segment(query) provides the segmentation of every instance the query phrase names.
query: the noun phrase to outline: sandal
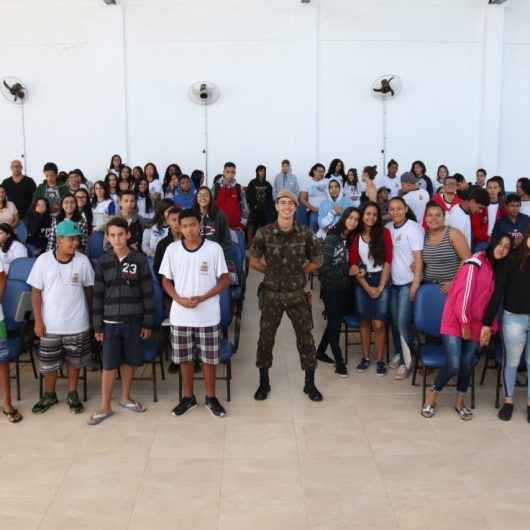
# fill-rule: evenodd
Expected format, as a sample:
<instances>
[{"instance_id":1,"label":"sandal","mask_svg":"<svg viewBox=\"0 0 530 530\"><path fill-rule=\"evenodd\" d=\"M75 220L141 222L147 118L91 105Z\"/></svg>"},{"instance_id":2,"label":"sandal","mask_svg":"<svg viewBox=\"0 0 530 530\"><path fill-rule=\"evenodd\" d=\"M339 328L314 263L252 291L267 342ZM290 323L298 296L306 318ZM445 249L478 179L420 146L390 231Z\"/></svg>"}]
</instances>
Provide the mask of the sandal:
<instances>
[{"instance_id":1,"label":"sandal","mask_svg":"<svg viewBox=\"0 0 530 530\"><path fill-rule=\"evenodd\" d=\"M468 421L472 419L473 417L473 411L464 406L460 409L459 409L455 406L454 408L457 413L463 421Z\"/></svg>"},{"instance_id":2,"label":"sandal","mask_svg":"<svg viewBox=\"0 0 530 530\"><path fill-rule=\"evenodd\" d=\"M93 426L98 425L104 421L109 418L114 414L112 410L107 412L97 412L92 415L87 422L88 425Z\"/></svg>"},{"instance_id":3,"label":"sandal","mask_svg":"<svg viewBox=\"0 0 530 530\"><path fill-rule=\"evenodd\" d=\"M147 409L139 402L134 400L128 403L119 403L119 406L124 409L138 413L142 413L146 411Z\"/></svg>"},{"instance_id":4,"label":"sandal","mask_svg":"<svg viewBox=\"0 0 530 530\"><path fill-rule=\"evenodd\" d=\"M424 405L424 406L421 411L421 415L425 418L427 418L429 419L433 417L435 413L435 407L431 405Z\"/></svg>"},{"instance_id":5,"label":"sandal","mask_svg":"<svg viewBox=\"0 0 530 530\"><path fill-rule=\"evenodd\" d=\"M21 414L19 413L17 409L13 408L12 410L8 412L9 411L2 410L3 414L5 415L10 423L16 423L20 422L23 418Z\"/></svg>"}]
</instances>

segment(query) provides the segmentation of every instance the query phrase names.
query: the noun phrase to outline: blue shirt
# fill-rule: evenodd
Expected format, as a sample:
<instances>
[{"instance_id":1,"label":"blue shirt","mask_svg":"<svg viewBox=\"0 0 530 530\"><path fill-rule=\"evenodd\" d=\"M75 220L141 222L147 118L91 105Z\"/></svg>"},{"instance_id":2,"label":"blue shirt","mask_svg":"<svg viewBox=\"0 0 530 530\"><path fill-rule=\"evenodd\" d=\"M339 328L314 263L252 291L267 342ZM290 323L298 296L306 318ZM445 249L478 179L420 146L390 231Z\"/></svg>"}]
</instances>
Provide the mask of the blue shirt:
<instances>
[{"instance_id":1,"label":"blue shirt","mask_svg":"<svg viewBox=\"0 0 530 530\"><path fill-rule=\"evenodd\" d=\"M499 218L496 222L492 233L492 237L495 237L503 235L509 235L513 239L515 244L518 245L521 241L524 235L530 226L530 217L524 214L519 213L514 223L509 217Z\"/></svg>"}]
</instances>

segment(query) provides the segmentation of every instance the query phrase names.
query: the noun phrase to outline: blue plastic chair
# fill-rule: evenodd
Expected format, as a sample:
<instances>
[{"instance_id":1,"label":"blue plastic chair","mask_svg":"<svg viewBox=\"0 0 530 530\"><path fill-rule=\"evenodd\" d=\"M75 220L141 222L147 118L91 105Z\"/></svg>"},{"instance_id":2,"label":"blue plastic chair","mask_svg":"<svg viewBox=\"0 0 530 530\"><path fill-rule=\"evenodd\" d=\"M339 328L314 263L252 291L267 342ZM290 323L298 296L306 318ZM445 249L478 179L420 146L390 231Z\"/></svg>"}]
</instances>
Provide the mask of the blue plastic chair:
<instances>
[{"instance_id":1,"label":"blue plastic chair","mask_svg":"<svg viewBox=\"0 0 530 530\"><path fill-rule=\"evenodd\" d=\"M104 252L104 233L101 231L94 231L89 237L87 243L87 255L93 264Z\"/></svg>"},{"instance_id":2,"label":"blue plastic chair","mask_svg":"<svg viewBox=\"0 0 530 530\"><path fill-rule=\"evenodd\" d=\"M22 222L19 222L15 229L15 233L17 237L20 242L25 243L27 239L28 233L27 228L24 222L20 221Z\"/></svg>"}]
</instances>

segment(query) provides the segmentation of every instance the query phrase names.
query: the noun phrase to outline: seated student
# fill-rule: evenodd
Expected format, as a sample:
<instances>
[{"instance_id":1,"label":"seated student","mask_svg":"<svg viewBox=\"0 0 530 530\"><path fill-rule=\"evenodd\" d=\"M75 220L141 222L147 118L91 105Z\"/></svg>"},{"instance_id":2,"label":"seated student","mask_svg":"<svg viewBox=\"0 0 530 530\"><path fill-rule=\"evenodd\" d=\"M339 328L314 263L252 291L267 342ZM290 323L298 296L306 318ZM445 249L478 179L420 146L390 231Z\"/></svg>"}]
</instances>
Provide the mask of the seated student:
<instances>
[{"instance_id":1,"label":"seated student","mask_svg":"<svg viewBox=\"0 0 530 530\"><path fill-rule=\"evenodd\" d=\"M155 215L155 210L152 198L149 192L149 184L146 178L141 178L136 184L136 199L138 215L142 220L143 223L147 224L151 223Z\"/></svg>"},{"instance_id":2,"label":"seated student","mask_svg":"<svg viewBox=\"0 0 530 530\"><path fill-rule=\"evenodd\" d=\"M111 158L111 160L108 169L108 173L112 173L118 176L123 163L121 156L118 154L114 154Z\"/></svg>"},{"instance_id":3,"label":"seated student","mask_svg":"<svg viewBox=\"0 0 530 530\"><path fill-rule=\"evenodd\" d=\"M281 163L281 171L275 176L273 184L273 199L276 200L277 194L282 190L287 189L297 197L299 197L300 189L297 176L292 173L291 163L288 159L284 159Z\"/></svg>"},{"instance_id":4,"label":"seated student","mask_svg":"<svg viewBox=\"0 0 530 530\"><path fill-rule=\"evenodd\" d=\"M466 180L464 176L460 173L454 173L453 177L454 176L457 182L457 195L462 198L463 193L469 189L470 185Z\"/></svg>"},{"instance_id":5,"label":"seated student","mask_svg":"<svg viewBox=\"0 0 530 530\"><path fill-rule=\"evenodd\" d=\"M479 214L488 207L490 201L488 192L484 189L473 186L461 194L462 202L457 206L451 209L446 216L446 225L460 230L466 238L469 247L473 248L472 233L471 216L475 214Z\"/></svg>"},{"instance_id":6,"label":"seated student","mask_svg":"<svg viewBox=\"0 0 530 530\"><path fill-rule=\"evenodd\" d=\"M436 179L433 182L433 187L434 193L433 198L434 200L434 195L443 189L444 184L445 180L449 175L449 171L446 165L443 164L438 167Z\"/></svg>"},{"instance_id":7,"label":"seated student","mask_svg":"<svg viewBox=\"0 0 530 530\"><path fill-rule=\"evenodd\" d=\"M169 230L166 236L158 241L155 252L153 264L153 269L157 275L160 284L162 285L162 279L159 273L160 267L166 250L170 244L181 239L181 234L179 222L179 215L181 210L174 205L167 211L167 221Z\"/></svg>"},{"instance_id":8,"label":"seated student","mask_svg":"<svg viewBox=\"0 0 530 530\"><path fill-rule=\"evenodd\" d=\"M46 198L35 198L31 205L26 217L25 222L28 234L25 243L33 248L35 255L39 255L46 251L51 230L51 217L49 209L49 204Z\"/></svg>"},{"instance_id":9,"label":"seated student","mask_svg":"<svg viewBox=\"0 0 530 530\"><path fill-rule=\"evenodd\" d=\"M344 179L346 175L345 172L344 162L338 158L334 158L331 162L325 176L326 179L334 178L340 181Z\"/></svg>"},{"instance_id":10,"label":"seated student","mask_svg":"<svg viewBox=\"0 0 530 530\"><path fill-rule=\"evenodd\" d=\"M135 188L136 188L140 179L145 178L144 169L140 166L134 166L132 170L132 175L134 179L135 183Z\"/></svg>"},{"instance_id":11,"label":"seated student","mask_svg":"<svg viewBox=\"0 0 530 530\"><path fill-rule=\"evenodd\" d=\"M88 235L91 235L93 226L93 214L92 209L90 203L90 196L88 191L84 188L80 188L75 194L74 196L76 200L78 210L81 214L82 218L85 222L88 230Z\"/></svg>"},{"instance_id":12,"label":"seated student","mask_svg":"<svg viewBox=\"0 0 530 530\"><path fill-rule=\"evenodd\" d=\"M88 190L88 187L84 184L83 184L81 179L81 175L78 170L73 170L68 173L67 183L66 181L67 192L73 196L79 189L84 189Z\"/></svg>"},{"instance_id":13,"label":"seated student","mask_svg":"<svg viewBox=\"0 0 530 530\"><path fill-rule=\"evenodd\" d=\"M205 178L204 172L202 170L196 169L192 171L191 175L191 179L194 189L196 190L201 186L203 185Z\"/></svg>"},{"instance_id":14,"label":"seated student","mask_svg":"<svg viewBox=\"0 0 530 530\"><path fill-rule=\"evenodd\" d=\"M28 250L18 239L12 226L6 223L0 223L0 258L4 266L4 273L8 274L11 262L19 258L28 257Z\"/></svg>"},{"instance_id":15,"label":"seated student","mask_svg":"<svg viewBox=\"0 0 530 530\"><path fill-rule=\"evenodd\" d=\"M11 358L7 340L7 332L5 324L2 304L2 300L6 286L6 273L0 258L0 396L3 396L3 406L2 410L3 414L10 423L18 423L23 419L18 410L13 406L11 394L10 370L9 363Z\"/></svg>"},{"instance_id":16,"label":"seated student","mask_svg":"<svg viewBox=\"0 0 530 530\"><path fill-rule=\"evenodd\" d=\"M471 256L470 248L464 235L457 229L446 226L445 221L445 212L438 202L430 201L427 206L425 214L425 238L422 252L423 268L423 278L424 282L439 284L442 292L447 293L462 262Z\"/></svg>"},{"instance_id":17,"label":"seated student","mask_svg":"<svg viewBox=\"0 0 530 530\"><path fill-rule=\"evenodd\" d=\"M249 245L250 245L257 229L273 222L274 216L274 209L273 190L271 185L267 180L266 175L267 171L265 165L258 165L256 169L256 177L250 181L246 189L246 198L249 209L249 216L247 226L247 234Z\"/></svg>"},{"instance_id":18,"label":"seated student","mask_svg":"<svg viewBox=\"0 0 530 530\"><path fill-rule=\"evenodd\" d=\"M327 182L327 199L320 204L318 212L318 220L319 230L316 235L323 240L326 236L327 232L339 221L345 209L354 206L351 200L344 197L341 183L336 177L331 177Z\"/></svg>"},{"instance_id":19,"label":"seated student","mask_svg":"<svg viewBox=\"0 0 530 530\"><path fill-rule=\"evenodd\" d=\"M167 199L171 199L174 205L174 198L178 191L179 183L179 176L176 174L170 174L168 178L170 179L162 185L162 196Z\"/></svg>"},{"instance_id":20,"label":"seated student","mask_svg":"<svg viewBox=\"0 0 530 530\"><path fill-rule=\"evenodd\" d=\"M110 211L110 205L109 208L109 215L119 212L119 191L118 177L113 173L108 173L105 178L104 181L108 197L113 201L114 205L114 211Z\"/></svg>"},{"instance_id":21,"label":"seated student","mask_svg":"<svg viewBox=\"0 0 530 530\"><path fill-rule=\"evenodd\" d=\"M423 190L427 192L429 196L429 200L433 196L434 190L433 186L432 181L429 176L426 175L426 166L422 161L418 160L414 162L413 161L410 171L417 179L417 183L418 189ZM418 218L418 223L421 224L420 220Z\"/></svg>"},{"instance_id":22,"label":"seated student","mask_svg":"<svg viewBox=\"0 0 530 530\"><path fill-rule=\"evenodd\" d=\"M347 173L345 178L343 181L343 188L344 196L352 201L353 205L358 208L360 206L362 193L365 191L364 186L358 176L357 169L355 168L350 168Z\"/></svg>"},{"instance_id":23,"label":"seated student","mask_svg":"<svg viewBox=\"0 0 530 530\"><path fill-rule=\"evenodd\" d=\"M149 185L149 193L153 201L158 201L161 197L161 183L159 178L159 174L157 168L155 164L149 161L144 167L144 174L148 181Z\"/></svg>"},{"instance_id":24,"label":"seated student","mask_svg":"<svg viewBox=\"0 0 530 530\"><path fill-rule=\"evenodd\" d=\"M335 373L340 377L347 377L348 373L339 343L340 330L344 316L352 310L353 284L349 271L349 248L350 241L359 223L359 210L354 207L347 207L343 212L339 220L328 233L323 244L323 265L317 270L321 286L321 295L325 308L327 320L327 325L317 349L317 360L327 363L335 363ZM327 356L325 352L329 343L334 359Z\"/></svg>"},{"instance_id":25,"label":"seated student","mask_svg":"<svg viewBox=\"0 0 530 530\"><path fill-rule=\"evenodd\" d=\"M398 175L399 166L397 160L391 159L387 165L387 175L381 175L376 179L375 183L375 187L379 189L383 187L389 190L389 199L399 195L401 190L401 184L400 179Z\"/></svg>"},{"instance_id":26,"label":"seated student","mask_svg":"<svg viewBox=\"0 0 530 530\"><path fill-rule=\"evenodd\" d=\"M195 199L195 190L192 186L191 178L188 175L182 174L179 179L179 184L176 192L174 196L173 200L176 205L181 208L191 208Z\"/></svg>"},{"instance_id":27,"label":"seated student","mask_svg":"<svg viewBox=\"0 0 530 530\"><path fill-rule=\"evenodd\" d=\"M240 184L236 182L236 165L232 162L227 162L224 166L222 178L213 186L213 196L215 206L225 214L229 227L234 230L244 230L247 224L248 216L248 208L243 190Z\"/></svg>"},{"instance_id":28,"label":"seated student","mask_svg":"<svg viewBox=\"0 0 530 530\"><path fill-rule=\"evenodd\" d=\"M486 190L489 195L490 201L489 205L480 212L471 215L471 223L473 246L474 251L481 250L486 248L496 222L500 218L506 215L504 204L504 193L505 195L504 180L497 176L489 179L486 186Z\"/></svg>"},{"instance_id":29,"label":"seated student","mask_svg":"<svg viewBox=\"0 0 530 530\"><path fill-rule=\"evenodd\" d=\"M43 170L45 179L45 182L41 183L36 189L34 197L38 198L42 197L47 199L50 207L50 214L55 215L59 212L62 198L68 193L67 187L58 183L58 169L56 164L52 162L48 162L44 166Z\"/></svg>"},{"instance_id":30,"label":"seated student","mask_svg":"<svg viewBox=\"0 0 530 530\"><path fill-rule=\"evenodd\" d=\"M530 216L530 179L525 177L518 179L517 183L520 190L519 194L521 198L521 208L520 213Z\"/></svg>"},{"instance_id":31,"label":"seated student","mask_svg":"<svg viewBox=\"0 0 530 530\"><path fill-rule=\"evenodd\" d=\"M93 231L98 230L103 230L106 223L110 218L111 215L116 213L114 202L110 197L104 182L102 181L95 181L93 189L93 196L91 201L92 215L92 219L93 223L92 227Z\"/></svg>"},{"instance_id":32,"label":"seated student","mask_svg":"<svg viewBox=\"0 0 530 530\"><path fill-rule=\"evenodd\" d=\"M159 241L166 237L168 233L168 216L169 212L174 206L173 200L168 199L163 199L159 201L156 210L156 215L153 224L148 228L143 231L142 240L142 250L147 256L152 257L155 255L156 249Z\"/></svg>"},{"instance_id":33,"label":"seated student","mask_svg":"<svg viewBox=\"0 0 530 530\"><path fill-rule=\"evenodd\" d=\"M32 305L35 318L35 333L40 339L40 346L38 354L40 372L44 378L44 392L42 398L33 406L32 413L43 413L58 403L56 392L56 383L59 372L65 362L68 368L68 390L67 403L71 412L76 414L82 412L84 408L77 392L77 386L80 369L89 365L91 361L91 346L89 312L94 282L94 274L89 259L84 255L76 251L81 233L74 221L66 219L60 222L57 227L57 247L39 256L33 266L27 281L32 288Z\"/></svg>"},{"instance_id":34,"label":"seated student","mask_svg":"<svg viewBox=\"0 0 530 530\"><path fill-rule=\"evenodd\" d=\"M403 194L402 196L408 207L414 215L418 224L422 227L426 206L429 201L429 193L424 189L420 189L418 186L419 180L412 172L406 172L401 175L401 185Z\"/></svg>"},{"instance_id":35,"label":"seated student","mask_svg":"<svg viewBox=\"0 0 530 530\"><path fill-rule=\"evenodd\" d=\"M355 276L359 285L355 290L356 309L361 321L362 358L357 367L357 371L364 372L368 369L370 362L371 329L373 329L375 337L376 371L378 376L385 376L387 372L384 356L385 352L385 326L388 319L389 299L389 287L390 269L392 261L392 238L390 232L383 225L382 216L376 203L367 202L361 207L359 227L352 240L349 256L351 274Z\"/></svg>"},{"instance_id":36,"label":"seated student","mask_svg":"<svg viewBox=\"0 0 530 530\"><path fill-rule=\"evenodd\" d=\"M475 185L481 188L487 187L486 186L487 170L480 168L476 170L476 178Z\"/></svg>"},{"instance_id":37,"label":"seated student","mask_svg":"<svg viewBox=\"0 0 530 530\"><path fill-rule=\"evenodd\" d=\"M377 190L376 201L374 201L378 204L382 217L383 223L386 223L390 221L390 216L388 212L389 208L389 203L390 191L387 187L382 187Z\"/></svg>"},{"instance_id":38,"label":"seated student","mask_svg":"<svg viewBox=\"0 0 530 530\"><path fill-rule=\"evenodd\" d=\"M482 321L495 288L495 274L511 251L511 239L507 236L493 237L487 250L476 253L460 268L449 291L443 312L440 330L446 356L445 365L438 370L433 388L426 398L420 414L426 418L432 418L435 413L437 397L452 377L457 376L457 396L454 408L459 417L466 422L473 418L473 411L465 406L465 397L470 384L471 372L481 336Z\"/></svg>"},{"instance_id":39,"label":"seated student","mask_svg":"<svg viewBox=\"0 0 530 530\"><path fill-rule=\"evenodd\" d=\"M328 180L324 179L325 172L325 168L322 164L318 163L311 168L308 176L303 181L300 187L300 193L299 200L306 209L308 218L303 224L309 225L312 231L316 233L318 229L318 213L320 204L327 199Z\"/></svg>"},{"instance_id":40,"label":"seated student","mask_svg":"<svg viewBox=\"0 0 530 530\"><path fill-rule=\"evenodd\" d=\"M440 187L436 193L434 194L433 201L439 204L444 211L447 212L457 205L463 201L457 194L457 182L455 177L451 175L447 175L445 178L443 187Z\"/></svg>"},{"instance_id":41,"label":"seated student","mask_svg":"<svg viewBox=\"0 0 530 530\"><path fill-rule=\"evenodd\" d=\"M120 194L120 212L119 217L123 218L127 223L129 236L128 245L134 250L141 251L141 247L144 228L143 224L136 212L136 194L132 191L127 191ZM110 245L106 244L104 248L108 249Z\"/></svg>"},{"instance_id":42,"label":"seated student","mask_svg":"<svg viewBox=\"0 0 530 530\"><path fill-rule=\"evenodd\" d=\"M225 214L217 208L214 202L212 193L209 188L205 186L201 186L197 192L195 200L194 209L200 213L201 219L201 237L220 244L225 253L229 251L232 245L232 241L228 224Z\"/></svg>"},{"instance_id":43,"label":"seated student","mask_svg":"<svg viewBox=\"0 0 530 530\"><path fill-rule=\"evenodd\" d=\"M81 235L79 241L79 246L78 250L85 253L88 235L88 229L86 221L83 218L77 207L77 203L74 196L70 195L65 195L62 199L60 209L58 214L56 217L52 217L50 232L48 239L48 243L47 250L55 250L57 245L57 228L59 223L67 219L75 222Z\"/></svg>"},{"instance_id":44,"label":"seated student","mask_svg":"<svg viewBox=\"0 0 530 530\"><path fill-rule=\"evenodd\" d=\"M0 186L0 223L7 223L15 227L16 227L19 221L19 216L18 211L14 203L8 200L6 190L1 184Z\"/></svg>"},{"instance_id":45,"label":"seated student","mask_svg":"<svg viewBox=\"0 0 530 530\"><path fill-rule=\"evenodd\" d=\"M524 214L520 213L521 200L518 194L510 194L506 197L505 206L506 216L497 219L492 233L492 237L498 237L501 235L507 235L511 237L515 248L519 247L523 241L524 235L530 227L530 217Z\"/></svg>"},{"instance_id":46,"label":"seated student","mask_svg":"<svg viewBox=\"0 0 530 530\"><path fill-rule=\"evenodd\" d=\"M221 338L219 294L229 286L228 270L222 249L218 244L200 237L200 213L191 209L186 209L180 212L179 223L183 239L168 245L160 269L164 290L173 299L170 315L173 362L180 365L184 388L183 398L171 413L176 416L183 415L198 404L193 392L194 359L200 358L203 364L206 397L205 404L212 414L219 417L226 416L226 411L216 397L216 366L219 362L219 347Z\"/></svg>"},{"instance_id":47,"label":"seated student","mask_svg":"<svg viewBox=\"0 0 530 530\"><path fill-rule=\"evenodd\" d=\"M106 226L106 235L111 248L98 259L95 272L94 295L92 316L95 337L98 342L102 342L102 355L101 402L98 411L89 418L89 425L96 425L113 415L112 406L112 394L117 369L120 369L122 388L120 407L125 410L141 413L146 410L142 404L131 397L131 389L135 368L142 365L144 360L144 341L150 337L154 323L153 279L145 255L131 248L128 244L132 237L130 227L125 219L116 217L110 220Z\"/></svg>"},{"instance_id":48,"label":"seated student","mask_svg":"<svg viewBox=\"0 0 530 530\"><path fill-rule=\"evenodd\" d=\"M10 166L11 172L11 176L3 180L2 185L6 191L8 200L13 202L17 209L21 218L24 218L31 204L36 189L36 185L33 179L23 174L23 166L21 160L13 160Z\"/></svg>"}]
</instances>

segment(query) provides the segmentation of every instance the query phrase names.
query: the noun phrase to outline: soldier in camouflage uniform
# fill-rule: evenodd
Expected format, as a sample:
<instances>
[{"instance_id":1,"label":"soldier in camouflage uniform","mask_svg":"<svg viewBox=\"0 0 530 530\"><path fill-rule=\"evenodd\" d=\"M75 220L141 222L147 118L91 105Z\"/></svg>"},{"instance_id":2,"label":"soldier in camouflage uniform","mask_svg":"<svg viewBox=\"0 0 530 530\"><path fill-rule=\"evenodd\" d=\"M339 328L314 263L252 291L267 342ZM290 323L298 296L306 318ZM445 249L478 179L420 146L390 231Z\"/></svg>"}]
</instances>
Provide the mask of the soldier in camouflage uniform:
<instances>
[{"instance_id":1,"label":"soldier in camouflage uniform","mask_svg":"<svg viewBox=\"0 0 530 530\"><path fill-rule=\"evenodd\" d=\"M316 351L312 333L313 324L311 306L308 295L304 290L306 283L306 274L313 272L321 265L322 256L319 242L309 228L296 225L294 218L298 202L296 196L287 190L280 190L276 199L277 221L270 225L260 228L256 234L250 250L250 266L256 270L265 274L264 280L258 290L259 304L261 312L260 331L257 352L257 366L260 371L260 383L254 397L257 401L266 399L270 391L269 369L272 365L274 340L284 312L286 312L294 327L302 368L306 372L304 391L312 401L319 401L323 399L314 382L316 363Z\"/></svg>"}]
</instances>

